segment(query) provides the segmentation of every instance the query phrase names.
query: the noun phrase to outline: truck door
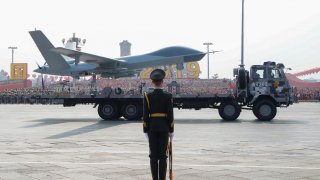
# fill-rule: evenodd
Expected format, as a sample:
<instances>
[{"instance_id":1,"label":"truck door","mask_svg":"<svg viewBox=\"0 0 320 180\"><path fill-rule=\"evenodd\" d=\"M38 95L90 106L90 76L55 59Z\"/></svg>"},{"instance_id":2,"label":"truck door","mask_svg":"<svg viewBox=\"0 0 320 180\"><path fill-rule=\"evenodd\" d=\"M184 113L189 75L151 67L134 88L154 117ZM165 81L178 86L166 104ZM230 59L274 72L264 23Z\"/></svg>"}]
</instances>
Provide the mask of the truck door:
<instances>
[{"instance_id":1,"label":"truck door","mask_svg":"<svg viewBox=\"0 0 320 180\"><path fill-rule=\"evenodd\" d=\"M286 85L286 79L284 74L280 69L276 68L269 68L268 75L268 83L271 84L270 89L270 93L275 95L273 96L275 97L284 97L289 91L289 90Z\"/></svg>"}]
</instances>

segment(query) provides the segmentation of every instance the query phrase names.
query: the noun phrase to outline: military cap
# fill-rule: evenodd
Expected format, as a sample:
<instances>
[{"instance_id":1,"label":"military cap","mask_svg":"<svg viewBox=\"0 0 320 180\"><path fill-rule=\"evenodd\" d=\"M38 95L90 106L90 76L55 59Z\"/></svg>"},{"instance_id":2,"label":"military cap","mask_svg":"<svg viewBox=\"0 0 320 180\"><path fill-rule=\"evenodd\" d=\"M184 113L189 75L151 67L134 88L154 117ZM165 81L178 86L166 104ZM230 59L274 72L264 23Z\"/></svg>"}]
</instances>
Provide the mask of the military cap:
<instances>
[{"instance_id":1,"label":"military cap","mask_svg":"<svg viewBox=\"0 0 320 180\"><path fill-rule=\"evenodd\" d=\"M166 72L161 69L157 69L153 70L150 74L150 79L156 82L159 82L163 80L166 74L164 73Z\"/></svg>"}]
</instances>

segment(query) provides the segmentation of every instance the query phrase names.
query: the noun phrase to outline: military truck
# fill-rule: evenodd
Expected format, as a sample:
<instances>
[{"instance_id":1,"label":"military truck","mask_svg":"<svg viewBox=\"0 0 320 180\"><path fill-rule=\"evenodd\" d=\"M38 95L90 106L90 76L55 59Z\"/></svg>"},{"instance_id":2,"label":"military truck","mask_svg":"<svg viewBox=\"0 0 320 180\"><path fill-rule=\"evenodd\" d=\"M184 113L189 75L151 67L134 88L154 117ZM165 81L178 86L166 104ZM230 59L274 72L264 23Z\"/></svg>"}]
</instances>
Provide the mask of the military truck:
<instances>
[{"instance_id":1,"label":"military truck","mask_svg":"<svg viewBox=\"0 0 320 180\"><path fill-rule=\"evenodd\" d=\"M287 107L294 103L293 90L290 86L287 78L284 71L285 67L282 63L277 63L268 61L263 63L263 65L254 65L250 67L250 72L242 68L234 68L234 75L237 79L237 87L235 91L235 95L238 104L244 109L248 109L252 110L254 115L260 120L272 120L276 116L277 112L277 107ZM236 119L232 116L231 112L228 117L223 119ZM225 115L220 114L222 118ZM237 108L230 108L231 110ZM229 114L226 111L225 114Z\"/></svg>"},{"instance_id":2,"label":"military truck","mask_svg":"<svg viewBox=\"0 0 320 180\"><path fill-rule=\"evenodd\" d=\"M274 62L264 62L263 65L252 65L249 72L242 67L234 69L234 75L236 78L236 87L234 92L225 94L173 94L173 103L175 108L184 109L194 109L199 110L203 108L208 108L217 109L222 119L227 120L236 120L239 116L242 109L247 110L252 110L254 115L260 120L265 121L270 121L276 116L278 107L287 107L292 104L294 100L293 95L293 91L289 84L284 71L285 67L282 63L277 64ZM112 93L111 88L109 92L103 95L91 96L71 97L57 98L63 101L64 106L74 106L77 104L95 104L94 107L98 106L98 113L102 119L108 120L117 119L123 116L125 119L132 120L136 120L142 118L143 93L136 95L125 95L122 93Z\"/></svg>"},{"instance_id":3,"label":"military truck","mask_svg":"<svg viewBox=\"0 0 320 180\"><path fill-rule=\"evenodd\" d=\"M227 93L219 94L194 94L174 93L173 98L174 107L180 109L193 109L198 110L205 108L217 109L222 119L231 121L238 118L242 110L252 110L253 114L260 120L265 121L270 121L276 116L278 107L289 107L294 101L293 91L284 72L285 68L283 64L272 62L265 62L261 65L253 65L248 72L244 67L235 68L234 71L236 86L234 90ZM98 113L101 118L105 120L119 119L121 116L128 120L138 120L142 118L143 89L139 89L139 94L132 94L125 92L119 88L114 89L107 87L100 93L95 92L86 95L68 94L50 95L45 93L31 96L25 95L19 97L6 94L1 95L0 103L33 103L48 104L62 104L66 107L70 106L74 106L78 104L91 104L98 108ZM179 86L178 82L172 82L168 88L170 92L172 85ZM147 91L152 91L152 87L144 90Z\"/></svg>"}]
</instances>

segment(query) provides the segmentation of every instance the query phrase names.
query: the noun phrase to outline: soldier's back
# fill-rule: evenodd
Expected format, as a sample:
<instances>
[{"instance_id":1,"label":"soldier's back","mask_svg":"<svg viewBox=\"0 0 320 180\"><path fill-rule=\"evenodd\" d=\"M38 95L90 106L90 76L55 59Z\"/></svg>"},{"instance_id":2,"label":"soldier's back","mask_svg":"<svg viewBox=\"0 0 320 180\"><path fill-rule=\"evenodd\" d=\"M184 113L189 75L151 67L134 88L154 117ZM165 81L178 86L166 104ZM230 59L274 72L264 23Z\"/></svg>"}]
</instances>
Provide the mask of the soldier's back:
<instances>
[{"instance_id":1,"label":"soldier's back","mask_svg":"<svg viewBox=\"0 0 320 180\"><path fill-rule=\"evenodd\" d=\"M150 104L150 112L152 119L151 117L150 126L150 131L163 131L167 132L169 131L168 122L166 118L168 103L170 102L171 94L162 90L163 89L155 89L154 91L148 94L148 96ZM153 115L157 116L158 115L160 117L152 117ZM163 116L163 117L160 116L164 115Z\"/></svg>"}]
</instances>

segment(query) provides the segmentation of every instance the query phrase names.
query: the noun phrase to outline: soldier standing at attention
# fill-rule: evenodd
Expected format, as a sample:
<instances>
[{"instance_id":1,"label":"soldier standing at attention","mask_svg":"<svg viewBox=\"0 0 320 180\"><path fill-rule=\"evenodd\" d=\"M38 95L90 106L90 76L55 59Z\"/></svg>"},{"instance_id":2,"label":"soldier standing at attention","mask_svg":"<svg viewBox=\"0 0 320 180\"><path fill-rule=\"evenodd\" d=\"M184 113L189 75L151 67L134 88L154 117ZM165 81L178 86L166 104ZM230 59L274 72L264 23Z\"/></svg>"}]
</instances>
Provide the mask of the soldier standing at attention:
<instances>
[{"instance_id":1,"label":"soldier standing at attention","mask_svg":"<svg viewBox=\"0 0 320 180\"><path fill-rule=\"evenodd\" d=\"M165 75L164 71L160 69L156 69L150 73L150 78L155 88L153 92L144 94L143 117L143 130L146 136L149 141L150 156L150 164L151 172L153 180L166 180L167 164L167 151L169 136L172 141L174 129L173 114L173 107L172 94L165 92L161 89Z\"/></svg>"}]
</instances>

